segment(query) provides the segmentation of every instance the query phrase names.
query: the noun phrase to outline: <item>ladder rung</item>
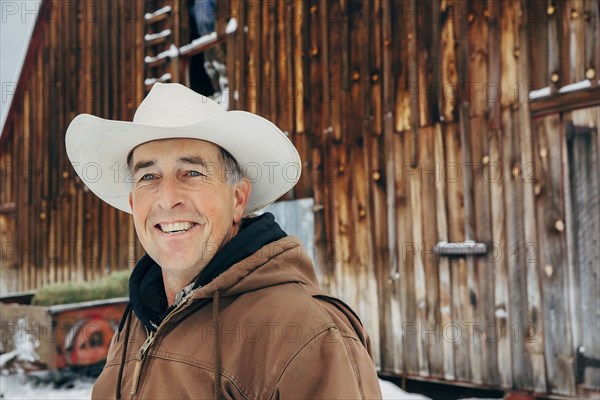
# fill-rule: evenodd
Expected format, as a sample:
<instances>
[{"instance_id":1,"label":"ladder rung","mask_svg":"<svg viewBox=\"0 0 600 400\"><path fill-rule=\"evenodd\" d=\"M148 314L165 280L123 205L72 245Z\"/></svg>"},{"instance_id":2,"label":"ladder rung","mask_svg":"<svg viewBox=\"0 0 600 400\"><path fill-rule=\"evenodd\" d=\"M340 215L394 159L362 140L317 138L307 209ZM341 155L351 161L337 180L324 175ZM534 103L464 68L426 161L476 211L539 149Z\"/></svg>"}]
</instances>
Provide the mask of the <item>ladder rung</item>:
<instances>
[{"instance_id":1,"label":"ladder rung","mask_svg":"<svg viewBox=\"0 0 600 400\"><path fill-rule=\"evenodd\" d=\"M154 24L167 18L169 14L172 10L171 6L166 6L162 8L151 13L146 13L144 17L145 19L145 24L148 25Z\"/></svg>"},{"instance_id":2,"label":"ladder rung","mask_svg":"<svg viewBox=\"0 0 600 400\"><path fill-rule=\"evenodd\" d=\"M146 34L144 37L146 47L151 46L161 43L164 43L171 35L171 31L170 29L166 29L158 33L150 34Z\"/></svg>"}]
</instances>

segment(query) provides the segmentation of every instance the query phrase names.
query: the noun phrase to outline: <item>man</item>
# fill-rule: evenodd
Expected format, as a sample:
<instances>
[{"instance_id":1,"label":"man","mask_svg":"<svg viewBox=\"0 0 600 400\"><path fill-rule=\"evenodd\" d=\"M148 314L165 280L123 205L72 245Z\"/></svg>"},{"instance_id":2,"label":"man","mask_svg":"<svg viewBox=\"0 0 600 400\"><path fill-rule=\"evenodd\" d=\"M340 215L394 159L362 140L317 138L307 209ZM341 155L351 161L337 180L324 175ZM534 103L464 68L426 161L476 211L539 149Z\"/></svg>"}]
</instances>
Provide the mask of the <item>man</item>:
<instances>
[{"instance_id":1,"label":"man","mask_svg":"<svg viewBox=\"0 0 600 400\"><path fill-rule=\"evenodd\" d=\"M79 176L97 196L118 209L132 213L137 234L147 253L135 266L129 282L130 300L119 328L112 341L105 367L94 388L93 398L238 399L286 399L381 398L368 338L358 318L345 304L319 291L313 266L298 240L285 234L269 213L252 218L248 217L289 191L300 178L300 159L295 148L282 131L264 118L242 111L224 111L218 104L178 84L156 84L137 110L133 122L104 120L90 115L78 115L67 129L66 140L67 154ZM90 164L96 172L87 177Z\"/></svg>"}]
</instances>

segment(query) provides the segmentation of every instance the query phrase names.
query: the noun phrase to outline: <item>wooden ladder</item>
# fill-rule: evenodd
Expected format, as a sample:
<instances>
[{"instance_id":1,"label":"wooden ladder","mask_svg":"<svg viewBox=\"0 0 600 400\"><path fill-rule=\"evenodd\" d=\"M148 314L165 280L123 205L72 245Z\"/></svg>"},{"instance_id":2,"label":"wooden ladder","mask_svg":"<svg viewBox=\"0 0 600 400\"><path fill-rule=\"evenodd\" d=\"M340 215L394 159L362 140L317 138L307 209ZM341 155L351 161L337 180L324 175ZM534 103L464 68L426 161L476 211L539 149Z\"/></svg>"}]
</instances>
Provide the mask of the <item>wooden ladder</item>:
<instances>
[{"instance_id":1,"label":"wooden ladder","mask_svg":"<svg viewBox=\"0 0 600 400\"><path fill-rule=\"evenodd\" d=\"M180 0L158 0L147 3L145 17L145 33L144 37L145 55L144 62L145 90L147 94L156 82L179 82L179 22L178 24Z\"/></svg>"}]
</instances>

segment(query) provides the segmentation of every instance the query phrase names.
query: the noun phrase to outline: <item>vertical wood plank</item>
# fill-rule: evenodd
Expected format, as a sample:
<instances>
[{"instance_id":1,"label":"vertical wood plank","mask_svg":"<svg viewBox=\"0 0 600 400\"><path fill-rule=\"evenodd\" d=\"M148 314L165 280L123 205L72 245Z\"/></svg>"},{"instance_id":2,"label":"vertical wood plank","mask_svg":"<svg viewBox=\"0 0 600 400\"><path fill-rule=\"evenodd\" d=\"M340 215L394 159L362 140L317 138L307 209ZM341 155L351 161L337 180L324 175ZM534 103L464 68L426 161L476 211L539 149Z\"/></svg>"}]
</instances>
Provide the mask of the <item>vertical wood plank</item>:
<instances>
[{"instance_id":1,"label":"vertical wood plank","mask_svg":"<svg viewBox=\"0 0 600 400\"><path fill-rule=\"evenodd\" d=\"M545 80L549 84L553 91L556 91L559 87L563 85L564 77L561 73L561 55L560 51L561 43L561 28L560 24L561 20L560 14L557 8L557 2L549 2L546 11L548 15L547 25L548 35L548 65L547 69L548 75Z\"/></svg>"},{"instance_id":2,"label":"vertical wood plank","mask_svg":"<svg viewBox=\"0 0 600 400\"><path fill-rule=\"evenodd\" d=\"M548 55L549 47L548 36L549 32L548 27L548 2L536 0L527 3L530 10L529 17L527 22L530 27L530 41L529 46L531 50L531 56L529 61L530 67L531 89L539 89L547 86L550 75L548 71L549 64Z\"/></svg>"},{"instance_id":3,"label":"vertical wood plank","mask_svg":"<svg viewBox=\"0 0 600 400\"><path fill-rule=\"evenodd\" d=\"M456 101L457 103L457 77L454 32L455 16L452 15L454 8L448 3L442 3L440 24L442 24L441 33L441 61L442 65L441 74L441 85L442 107L441 114L445 122L450 122L456 120L455 116L457 112Z\"/></svg>"},{"instance_id":4,"label":"vertical wood plank","mask_svg":"<svg viewBox=\"0 0 600 400\"><path fill-rule=\"evenodd\" d=\"M584 1L585 39L585 78L591 80L594 86L598 85L597 81L600 74L600 5L598 2Z\"/></svg>"},{"instance_id":5,"label":"vertical wood plank","mask_svg":"<svg viewBox=\"0 0 600 400\"><path fill-rule=\"evenodd\" d=\"M500 0L500 6L502 10L500 21L500 44L501 78L500 82L502 107L507 107L519 102L518 92L519 88L527 88L529 81L524 81L518 80L516 56L517 24L519 5L512 0ZM519 54L524 55L520 49Z\"/></svg>"},{"instance_id":6,"label":"vertical wood plank","mask_svg":"<svg viewBox=\"0 0 600 400\"><path fill-rule=\"evenodd\" d=\"M565 221L563 205L564 194L562 190L562 147L566 141L562 133L559 115L553 115L534 121L535 135L534 157L539 169L539 181L536 185L536 217L539 236L538 242L541 283L543 292L542 303L542 314L549 317L544 319L544 348L546 361L548 388L552 393L567 395L575 395L575 387L572 338L569 326L570 317L566 303L562 299L568 298L566 284L568 263L566 258L565 237L564 233Z\"/></svg>"},{"instance_id":7,"label":"vertical wood plank","mask_svg":"<svg viewBox=\"0 0 600 400\"><path fill-rule=\"evenodd\" d=\"M544 324L544 318L541 307L541 294L538 259L526 263L527 279L527 289L528 321L538 330L535 335L537 340L526 341L526 348L531 356L533 377L533 389L541 392L546 390L546 369L543 351L545 335L543 328ZM533 159L533 148L529 104L525 102L520 102L518 111L521 154L521 165L534 173L537 168ZM530 176L524 179L523 198L524 205L523 214L525 243L539 249L539 242L535 220L534 194L533 181ZM521 10L518 21L518 43L520 50L520 55L518 59L517 77L519 82L529 82L529 72L527 62L529 57L527 25L523 22L527 19L526 1L522 0L519 5ZM520 98L525 98L526 93L522 93L524 89L521 85L518 92Z\"/></svg>"},{"instance_id":8,"label":"vertical wood plank","mask_svg":"<svg viewBox=\"0 0 600 400\"><path fill-rule=\"evenodd\" d=\"M467 95L467 99L470 103L470 116L480 116L488 112L488 107L486 95L489 81L487 74L487 64L489 59L487 34L488 33L484 15L485 2L472 2L470 11L467 11L468 42L469 51L468 74L469 78L466 84ZM488 18L496 18L496 15L492 16L487 8Z\"/></svg>"},{"instance_id":9,"label":"vertical wood plank","mask_svg":"<svg viewBox=\"0 0 600 400\"><path fill-rule=\"evenodd\" d=\"M427 355L427 349L424 348L424 342L421 338L421 334L420 330L424 327L427 320L426 310L427 302L427 290L425 274L424 260L423 256L424 252L422 248L424 242L423 237L423 219L422 196L421 189L422 183L420 173L410 175L408 182L410 189L410 210L415 216L412 221L412 243L415 248L415 253L412 260L414 269L414 303L412 303L415 315L414 322L416 330L415 338L417 362L417 371L419 375L424 376L429 375L429 365ZM425 134L424 129L420 129L419 136ZM423 139L418 142L422 143Z\"/></svg>"},{"instance_id":10,"label":"vertical wood plank","mask_svg":"<svg viewBox=\"0 0 600 400\"><path fill-rule=\"evenodd\" d=\"M501 249L501 253L508 263L509 286L510 294L508 309L508 319L510 324L512 369L513 383L517 388L532 388L533 384L531 355L526 351L525 342L529 340L537 340L537 338L528 338L525 333L529 322L527 318L527 287L525 263L527 245L525 241L523 221L523 194L522 171L520 160L520 134L519 127L514 114L510 109L505 109L502 116L502 130L508 134L502 136L503 159L502 164L502 178L505 183L505 194L504 201L506 205L506 245ZM502 312L496 309L496 315L503 316Z\"/></svg>"},{"instance_id":11,"label":"vertical wood plank","mask_svg":"<svg viewBox=\"0 0 600 400\"><path fill-rule=\"evenodd\" d=\"M456 380L471 380L471 371L470 348L465 323L473 322L467 318L470 305L470 297L468 285L467 263L464 258L450 259L451 287L451 296L452 322L444 329L447 336L444 340L449 340L454 345L454 368ZM456 124L448 124L445 134L445 152L446 160L444 171L447 182L448 231L449 242L461 242L465 241L464 226L464 213L462 205L464 196L462 160L460 152L460 133Z\"/></svg>"},{"instance_id":12,"label":"vertical wood plank","mask_svg":"<svg viewBox=\"0 0 600 400\"><path fill-rule=\"evenodd\" d=\"M435 178L435 197L437 237L439 241L449 241L448 230L448 222L446 196L447 191L446 186L447 177L441 172L446 165L444 137L444 130L441 124L439 123L435 125L434 148L434 159L436 163ZM440 311L439 322L439 326L444 327L449 326L452 321L452 288L450 267L450 263L448 257L439 257L439 307ZM442 340L443 368L443 377L447 380L455 380L454 357L454 348L453 343L448 340ZM436 168L438 164L441 168Z\"/></svg>"},{"instance_id":13,"label":"vertical wood plank","mask_svg":"<svg viewBox=\"0 0 600 400\"><path fill-rule=\"evenodd\" d=\"M487 325L484 331L487 339L496 346L489 346L489 350L497 352L495 356L490 356L491 361L486 364L493 371L488 378L492 383L508 389L512 384L511 352L510 317L510 310L509 306L510 292L508 270L508 256L507 251L508 247L506 227L505 223L507 215L504 189L505 185L502 173L504 166L504 150L503 146L504 136L511 134L500 130L490 131L489 164L487 170L487 178L490 184L491 216L491 231L492 247L487 259L491 261L485 266L491 269L493 286L490 290L494 293L492 307L493 305L492 325ZM494 327L492 332L490 326Z\"/></svg>"},{"instance_id":14,"label":"vertical wood plank","mask_svg":"<svg viewBox=\"0 0 600 400\"><path fill-rule=\"evenodd\" d=\"M415 321L415 315L414 258L417 253L417 244L413 238L412 224L414 215L411 211L411 175L417 173L416 169L412 166L411 137L407 131L395 135L395 151L398 161L395 166L396 186L396 215L398 250L398 274L393 277L398 281L401 324L401 349L397 352L403 356L396 364L404 373L417 373L418 367L417 341L420 340L419 329Z\"/></svg>"},{"instance_id":15,"label":"vertical wood plank","mask_svg":"<svg viewBox=\"0 0 600 400\"><path fill-rule=\"evenodd\" d=\"M444 362L443 344L439 337L440 305L440 297L439 266L440 258L433 255L433 249L438 240L439 236L436 225L439 211L436 207L436 173L440 165L435 156L435 144L438 127L433 126L428 128L422 129L419 154L420 161L419 165L421 186L421 193L423 230L420 256L423 260L424 266L426 297L426 322L421 327L421 339L425 342L430 375L439 378L444 377ZM436 334L426 334L425 329Z\"/></svg>"},{"instance_id":16,"label":"vertical wood plank","mask_svg":"<svg viewBox=\"0 0 600 400\"><path fill-rule=\"evenodd\" d=\"M487 255L483 257L474 257L474 263L473 290L471 294L471 300L473 304L474 321L478 324L474 328L479 341L480 367L481 382L491 384L497 384L498 366L496 341L487 336L486 327L493 326L494 322L494 290L495 286L494 275L494 264ZM473 208L475 220L475 241L485 243L492 243L492 217L489 170L490 162L490 143L491 135L488 133L485 120L480 116L471 118L472 166L465 166L465 172L472 177L474 197Z\"/></svg>"},{"instance_id":17,"label":"vertical wood plank","mask_svg":"<svg viewBox=\"0 0 600 400\"><path fill-rule=\"evenodd\" d=\"M241 88L240 96L244 96L247 101L247 110L253 113L259 112L259 108L258 104L260 93L261 82L259 81L260 47L261 8L256 2L248 2L247 13L248 28L247 43L248 63L247 68L248 72L247 85Z\"/></svg>"}]
</instances>

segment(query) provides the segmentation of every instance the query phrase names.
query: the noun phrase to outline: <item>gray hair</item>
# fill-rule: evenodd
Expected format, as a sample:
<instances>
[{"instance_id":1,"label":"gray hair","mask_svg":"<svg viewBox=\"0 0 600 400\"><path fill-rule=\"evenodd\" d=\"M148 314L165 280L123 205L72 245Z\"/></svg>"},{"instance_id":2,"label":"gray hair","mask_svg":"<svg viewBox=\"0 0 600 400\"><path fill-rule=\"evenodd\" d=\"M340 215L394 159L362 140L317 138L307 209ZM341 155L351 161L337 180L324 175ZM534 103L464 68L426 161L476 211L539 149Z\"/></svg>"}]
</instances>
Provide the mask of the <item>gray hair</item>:
<instances>
[{"instance_id":1,"label":"gray hair","mask_svg":"<svg viewBox=\"0 0 600 400\"><path fill-rule=\"evenodd\" d=\"M225 169L225 178L227 183L232 186L241 181L244 177L243 172L239 164L235 159L228 151L221 147L220 147L220 157L222 162Z\"/></svg>"}]
</instances>

